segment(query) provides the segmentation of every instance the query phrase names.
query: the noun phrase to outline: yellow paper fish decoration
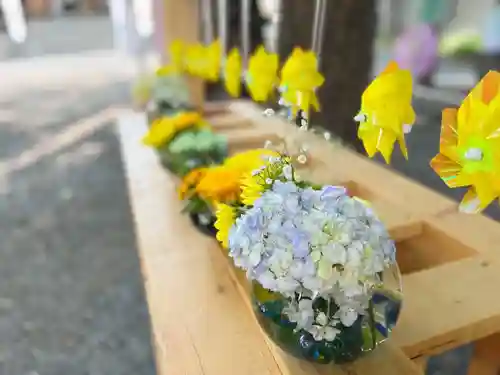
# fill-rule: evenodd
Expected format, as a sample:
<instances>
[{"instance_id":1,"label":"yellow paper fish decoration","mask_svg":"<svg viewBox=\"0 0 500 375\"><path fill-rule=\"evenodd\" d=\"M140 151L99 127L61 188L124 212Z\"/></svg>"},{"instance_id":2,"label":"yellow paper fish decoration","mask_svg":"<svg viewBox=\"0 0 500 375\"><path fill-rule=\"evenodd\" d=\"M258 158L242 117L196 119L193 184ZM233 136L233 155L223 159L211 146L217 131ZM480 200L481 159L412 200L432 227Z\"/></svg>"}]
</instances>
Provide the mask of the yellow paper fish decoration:
<instances>
[{"instance_id":1,"label":"yellow paper fish decoration","mask_svg":"<svg viewBox=\"0 0 500 375\"><path fill-rule=\"evenodd\" d=\"M450 108L443 110L439 154L431 160L430 165L442 179L448 187L452 188L469 186L469 190L464 197L459 208L462 212L474 213L482 211L494 200L500 197L500 73L491 70L474 88L464 100L458 109Z\"/></svg>"},{"instance_id":2,"label":"yellow paper fish decoration","mask_svg":"<svg viewBox=\"0 0 500 375\"><path fill-rule=\"evenodd\" d=\"M170 63L167 65L159 68L156 73L159 76L163 76L173 74L179 74L183 72L184 68L184 61L185 57L184 55L186 51L186 47L182 41L178 40L174 40L169 47Z\"/></svg>"},{"instance_id":3,"label":"yellow paper fish decoration","mask_svg":"<svg viewBox=\"0 0 500 375\"><path fill-rule=\"evenodd\" d=\"M188 73L206 80L212 82L218 81L220 72L222 47L220 41L216 40L207 46L200 45L200 43L187 47L185 62Z\"/></svg>"},{"instance_id":4,"label":"yellow paper fish decoration","mask_svg":"<svg viewBox=\"0 0 500 375\"><path fill-rule=\"evenodd\" d=\"M241 56L237 48L233 48L230 52L226 59L224 70L224 82L226 90L230 96L236 98L241 95L241 83L242 65L242 61Z\"/></svg>"},{"instance_id":5,"label":"yellow paper fish decoration","mask_svg":"<svg viewBox=\"0 0 500 375\"><path fill-rule=\"evenodd\" d=\"M305 51L300 48L295 48L290 56L285 63L281 71L281 77L280 86L282 93L282 98L292 107L292 111L295 116L298 109L302 109L308 115L311 106L318 112L320 109L319 102L316 95L316 91L324 82L324 77L318 70L318 61L314 52L310 51Z\"/></svg>"},{"instance_id":6,"label":"yellow paper fish decoration","mask_svg":"<svg viewBox=\"0 0 500 375\"><path fill-rule=\"evenodd\" d=\"M259 46L249 60L248 65L248 70L246 80L246 85L253 100L257 102L264 102L269 99L278 83L278 77L279 59L277 54L271 53L267 53L263 46Z\"/></svg>"},{"instance_id":7,"label":"yellow paper fish decoration","mask_svg":"<svg viewBox=\"0 0 500 375\"><path fill-rule=\"evenodd\" d=\"M185 68L188 73L194 76L201 76L202 72L202 66L200 62L204 60L205 51L204 47L201 43L197 43L186 47L185 62Z\"/></svg>"},{"instance_id":8,"label":"yellow paper fish decoration","mask_svg":"<svg viewBox=\"0 0 500 375\"><path fill-rule=\"evenodd\" d=\"M389 165L395 141L398 141L404 158L408 159L408 153L404 136L411 128L415 121L415 113L412 107L412 80L411 73L407 70L403 70L394 62L390 62L385 69L367 88L362 95L361 102L361 110L353 120L359 122L358 134L369 157L373 157L378 150Z\"/></svg>"},{"instance_id":9,"label":"yellow paper fish decoration","mask_svg":"<svg viewBox=\"0 0 500 375\"><path fill-rule=\"evenodd\" d=\"M306 117L308 117L309 111L311 107L317 112L321 111L319 101L314 91L302 92L300 91L284 90L281 95L282 99L284 100L284 104L290 106L292 116L296 116L299 109L303 110Z\"/></svg>"}]
</instances>

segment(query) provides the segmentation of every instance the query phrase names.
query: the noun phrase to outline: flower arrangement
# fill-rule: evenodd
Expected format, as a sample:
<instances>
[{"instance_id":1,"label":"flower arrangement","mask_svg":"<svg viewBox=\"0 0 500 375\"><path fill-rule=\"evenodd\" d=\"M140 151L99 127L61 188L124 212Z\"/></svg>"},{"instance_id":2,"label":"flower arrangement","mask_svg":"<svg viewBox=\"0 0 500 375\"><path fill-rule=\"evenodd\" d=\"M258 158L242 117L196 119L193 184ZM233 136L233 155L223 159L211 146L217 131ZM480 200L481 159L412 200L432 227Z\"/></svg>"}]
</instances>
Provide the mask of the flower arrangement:
<instances>
[{"instance_id":1,"label":"flower arrangement","mask_svg":"<svg viewBox=\"0 0 500 375\"><path fill-rule=\"evenodd\" d=\"M235 265L244 270L255 285L256 307L260 316L269 318L262 325L271 336L286 336L288 343L278 338L277 342L296 355L321 362L341 362L361 353L362 349L372 349L380 339L380 332L376 331L374 297L375 291L384 285L383 272L395 265L395 246L384 226L366 202L348 195L345 188L336 186L319 186L300 180L289 158L285 156L273 157L261 167L245 177L242 183L241 201L236 204L223 203L218 205L216 227L218 231L217 238L228 248Z\"/></svg>"},{"instance_id":2,"label":"flower arrangement","mask_svg":"<svg viewBox=\"0 0 500 375\"><path fill-rule=\"evenodd\" d=\"M189 213L197 226L213 227L215 220L215 211L218 204L223 203L235 204L240 201L242 176L263 164L262 155L272 155L272 152L264 149L257 149L237 154L229 158L221 165L215 165L210 167L194 169L185 175L178 190L179 198L187 202L183 211ZM215 234L215 229L208 232Z\"/></svg>"},{"instance_id":3,"label":"flower arrangement","mask_svg":"<svg viewBox=\"0 0 500 375\"><path fill-rule=\"evenodd\" d=\"M172 114L180 110L189 108L190 104L190 98L187 84L183 76L179 75L162 75L157 73L152 85L151 94L151 100L154 105L156 111L159 115Z\"/></svg>"},{"instance_id":4,"label":"flower arrangement","mask_svg":"<svg viewBox=\"0 0 500 375\"><path fill-rule=\"evenodd\" d=\"M190 108L190 100L188 87L184 77L182 75L173 73L165 74L161 68L154 74L141 76L134 85L132 91L132 96L135 107L141 110L146 110L150 116L149 123L162 116L175 114L176 112Z\"/></svg>"},{"instance_id":5,"label":"flower arrangement","mask_svg":"<svg viewBox=\"0 0 500 375\"><path fill-rule=\"evenodd\" d=\"M164 116L158 119L154 120L148 132L143 139L143 143L157 149L161 160L165 167L173 172L182 176L189 172L192 169L213 164L221 163L227 155L227 143L225 138L212 132L209 127L198 112L183 111L171 116Z\"/></svg>"}]
</instances>

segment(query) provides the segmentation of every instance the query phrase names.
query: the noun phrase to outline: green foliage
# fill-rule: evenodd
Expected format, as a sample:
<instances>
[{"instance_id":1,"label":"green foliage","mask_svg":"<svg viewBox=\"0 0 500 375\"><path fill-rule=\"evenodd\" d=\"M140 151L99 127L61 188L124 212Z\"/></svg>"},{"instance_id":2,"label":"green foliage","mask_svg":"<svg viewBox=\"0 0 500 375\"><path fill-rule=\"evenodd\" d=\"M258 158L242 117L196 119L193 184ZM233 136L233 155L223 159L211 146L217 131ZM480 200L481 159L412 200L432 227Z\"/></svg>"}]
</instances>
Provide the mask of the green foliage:
<instances>
[{"instance_id":1,"label":"green foliage","mask_svg":"<svg viewBox=\"0 0 500 375\"><path fill-rule=\"evenodd\" d=\"M151 96L152 100L158 105L166 103L173 108L177 108L189 106L190 100L188 87L184 78L179 75L167 75L169 76L156 77L156 78L153 84Z\"/></svg>"},{"instance_id":2,"label":"green foliage","mask_svg":"<svg viewBox=\"0 0 500 375\"><path fill-rule=\"evenodd\" d=\"M184 153L187 154L205 154L213 152L224 152L227 148L227 143L225 137L214 133L208 129L202 129L200 130L194 130L182 132L169 144L169 149L171 153L178 154Z\"/></svg>"},{"instance_id":3,"label":"green foliage","mask_svg":"<svg viewBox=\"0 0 500 375\"><path fill-rule=\"evenodd\" d=\"M210 212L210 209L208 205L205 201L200 198L196 196L193 196L187 200L187 204L183 207L182 213L206 213Z\"/></svg>"}]
</instances>

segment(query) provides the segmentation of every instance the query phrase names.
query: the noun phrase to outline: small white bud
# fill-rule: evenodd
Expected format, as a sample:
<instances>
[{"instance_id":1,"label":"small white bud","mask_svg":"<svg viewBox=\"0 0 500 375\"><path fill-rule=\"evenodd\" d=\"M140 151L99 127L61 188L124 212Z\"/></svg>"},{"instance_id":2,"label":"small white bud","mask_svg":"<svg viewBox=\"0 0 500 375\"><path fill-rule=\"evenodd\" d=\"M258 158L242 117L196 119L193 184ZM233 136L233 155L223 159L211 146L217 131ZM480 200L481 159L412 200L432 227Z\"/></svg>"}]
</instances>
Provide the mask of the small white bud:
<instances>
[{"instance_id":1,"label":"small white bud","mask_svg":"<svg viewBox=\"0 0 500 375\"><path fill-rule=\"evenodd\" d=\"M265 110L264 110L263 114L268 117L272 116L276 113L275 112L273 109L269 108Z\"/></svg>"},{"instance_id":2,"label":"small white bud","mask_svg":"<svg viewBox=\"0 0 500 375\"><path fill-rule=\"evenodd\" d=\"M297 157L297 159L298 163L302 164L306 164L307 162L307 156L304 154L302 154Z\"/></svg>"}]
</instances>

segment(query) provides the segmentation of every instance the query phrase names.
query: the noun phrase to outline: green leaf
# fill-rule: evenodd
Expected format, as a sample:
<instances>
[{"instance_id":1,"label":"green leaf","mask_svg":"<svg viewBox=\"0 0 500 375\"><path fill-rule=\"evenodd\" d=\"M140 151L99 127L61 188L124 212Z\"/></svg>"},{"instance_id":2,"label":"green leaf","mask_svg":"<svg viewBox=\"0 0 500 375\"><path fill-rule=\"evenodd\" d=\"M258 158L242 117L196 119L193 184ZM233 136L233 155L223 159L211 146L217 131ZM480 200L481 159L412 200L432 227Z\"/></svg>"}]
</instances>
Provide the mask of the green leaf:
<instances>
[{"instance_id":1,"label":"green leaf","mask_svg":"<svg viewBox=\"0 0 500 375\"><path fill-rule=\"evenodd\" d=\"M207 203L202 199L197 196L193 196L188 202L187 204L182 211L184 213L190 212L193 213L199 213L207 212L211 211Z\"/></svg>"}]
</instances>

